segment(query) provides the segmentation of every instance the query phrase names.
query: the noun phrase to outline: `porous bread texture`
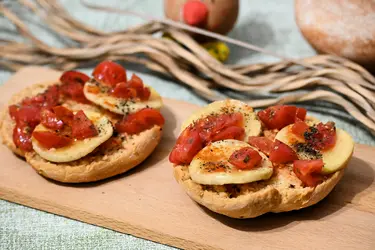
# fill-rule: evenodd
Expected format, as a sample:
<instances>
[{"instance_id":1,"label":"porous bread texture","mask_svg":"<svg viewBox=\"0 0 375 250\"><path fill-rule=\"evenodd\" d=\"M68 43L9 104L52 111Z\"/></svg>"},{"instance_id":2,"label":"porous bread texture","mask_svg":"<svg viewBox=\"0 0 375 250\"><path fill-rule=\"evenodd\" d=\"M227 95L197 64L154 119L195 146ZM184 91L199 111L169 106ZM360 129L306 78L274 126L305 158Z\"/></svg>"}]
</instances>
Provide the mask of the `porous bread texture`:
<instances>
[{"instance_id":1,"label":"porous bread texture","mask_svg":"<svg viewBox=\"0 0 375 250\"><path fill-rule=\"evenodd\" d=\"M54 82L39 83L26 88L12 96L8 104L2 111L0 123L0 134L3 143L11 150L18 155L24 157L29 164L40 174L46 177L57 181L69 183L90 182L103 179L123 173L135 167L147 158L153 151L159 143L162 133L162 128L159 126L155 126L137 135L129 136L125 136L121 146L117 151L107 150L96 151L76 161L65 163L53 163L41 158L36 152L24 152L16 147L13 141L13 131L15 123L11 118L8 111L8 106L14 104L20 103L24 98L34 96L45 91L50 86L59 82L53 81ZM112 121L118 119L101 108L88 104L83 104L70 100L64 100L63 105L73 110L79 110L81 109L100 112L108 115L108 118Z\"/></svg>"},{"instance_id":2,"label":"porous bread texture","mask_svg":"<svg viewBox=\"0 0 375 250\"><path fill-rule=\"evenodd\" d=\"M178 166L174 165L173 170L174 176L177 181L191 198L198 203L214 212L234 218L253 218L269 212L279 213L294 210L298 210L315 204L327 196L343 176L347 162L344 168L326 177L324 181L315 187L305 187L299 178L294 174L292 164L287 165L279 168L275 167L273 175L270 179L261 181L243 184L215 185L202 185L193 181L190 176L188 165L182 166ZM263 127L260 134L274 141L277 130L267 130ZM306 121L310 126L319 122L319 120L310 116L306 116Z\"/></svg>"},{"instance_id":3,"label":"porous bread texture","mask_svg":"<svg viewBox=\"0 0 375 250\"><path fill-rule=\"evenodd\" d=\"M300 181L289 168L280 169L268 180L244 184L211 186L209 185L202 185L194 182L190 177L188 166L175 166L173 172L176 180L193 200L214 212L225 215L229 217L242 219L249 218L253 218L269 212L279 213L294 210L298 210L315 204L327 196L343 176L345 169L336 172L329 177L316 187L304 187Z\"/></svg>"},{"instance_id":4,"label":"porous bread texture","mask_svg":"<svg viewBox=\"0 0 375 250\"><path fill-rule=\"evenodd\" d=\"M104 150L96 151L76 161L64 163L56 163L50 162L42 158L36 152L28 152L25 154L27 162L40 174L46 177L60 182L71 183L91 182L100 180L114 176L125 172L135 167L145 160L154 150L160 141L162 133L162 128L158 126L154 126L153 128L144 131L139 134L125 137L120 148L116 148L116 150Z\"/></svg>"}]
</instances>

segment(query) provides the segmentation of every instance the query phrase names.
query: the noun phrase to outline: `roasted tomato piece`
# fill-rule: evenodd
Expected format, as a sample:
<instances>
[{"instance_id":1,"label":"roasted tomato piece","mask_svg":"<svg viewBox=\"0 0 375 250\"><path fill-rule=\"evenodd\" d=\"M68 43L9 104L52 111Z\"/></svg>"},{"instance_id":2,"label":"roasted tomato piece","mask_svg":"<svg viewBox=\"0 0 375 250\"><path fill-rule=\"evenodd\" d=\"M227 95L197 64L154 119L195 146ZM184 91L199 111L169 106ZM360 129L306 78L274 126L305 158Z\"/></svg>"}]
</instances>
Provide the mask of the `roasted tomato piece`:
<instances>
[{"instance_id":1,"label":"roasted tomato piece","mask_svg":"<svg viewBox=\"0 0 375 250\"><path fill-rule=\"evenodd\" d=\"M295 122L298 117L300 120L304 120L306 115L305 109L301 108L297 108L296 106L282 105L277 105L268 108L264 110L258 112L258 116L260 120L264 123L267 128L272 129L279 129L279 130L286 126Z\"/></svg>"},{"instance_id":2,"label":"roasted tomato piece","mask_svg":"<svg viewBox=\"0 0 375 250\"><path fill-rule=\"evenodd\" d=\"M287 145L282 142L278 140L275 140L274 144L273 142L273 147L269 155L269 158L271 162L278 164L284 164L292 162L295 160L298 160L298 157L294 150Z\"/></svg>"},{"instance_id":3,"label":"roasted tomato piece","mask_svg":"<svg viewBox=\"0 0 375 250\"><path fill-rule=\"evenodd\" d=\"M59 104L60 94L60 87L56 85L53 85L52 87L51 85L43 95L45 99L45 104L42 106L47 107L51 107L55 106Z\"/></svg>"},{"instance_id":4,"label":"roasted tomato piece","mask_svg":"<svg viewBox=\"0 0 375 250\"><path fill-rule=\"evenodd\" d=\"M156 125L161 126L163 126L165 121L163 117L159 111L154 109L149 108L145 108L137 112L124 117L124 119L115 125L117 131L121 133L133 134L137 134L143 131L151 128Z\"/></svg>"},{"instance_id":5,"label":"roasted tomato piece","mask_svg":"<svg viewBox=\"0 0 375 250\"><path fill-rule=\"evenodd\" d=\"M83 91L84 84L90 79L88 76L83 73L75 71L67 71L60 77L60 81L62 82L61 88L61 92L67 97L78 102L84 103L88 103L88 101L85 97Z\"/></svg>"},{"instance_id":6,"label":"roasted tomato piece","mask_svg":"<svg viewBox=\"0 0 375 250\"><path fill-rule=\"evenodd\" d=\"M132 88L129 88L127 83L125 82L121 82L120 84L119 82L111 92L112 95L116 97L122 98L129 99L135 98L137 96L137 92L136 89Z\"/></svg>"},{"instance_id":7,"label":"roasted tomato piece","mask_svg":"<svg viewBox=\"0 0 375 250\"><path fill-rule=\"evenodd\" d=\"M296 135L302 138L304 138L305 133L309 130L309 126L303 121L301 120L297 120L293 125L291 129L291 132Z\"/></svg>"},{"instance_id":8,"label":"roasted tomato piece","mask_svg":"<svg viewBox=\"0 0 375 250\"><path fill-rule=\"evenodd\" d=\"M50 131L34 131L32 135L40 144L42 146L47 149L64 147L72 143L73 139L69 137L61 135L58 134Z\"/></svg>"},{"instance_id":9,"label":"roasted tomato piece","mask_svg":"<svg viewBox=\"0 0 375 250\"><path fill-rule=\"evenodd\" d=\"M151 92L150 92L149 88L145 87L144 86L142 79L137 76L138 75L133 74L131 78L127 83L128 87L136 90L137 96L138 97L142 100L148 100L150 96Z\"/></svg>"},{"instance_id":10,"label":"roasted tomato piece","mask_svg":"<svg viewBox=\"0 0 375 250\"><path fill-rule=\"evenodd\" d=\"M304 121L306 117L307 111L305 108L297 107L296 113L296 117L295 121L299 120Z\"/></svg>"},{"instance_id":11,"label":"roasted tomato piece","mask_svg":"<svg viewBox=\"0 0 375 250\"><path fill-rule=\"evenodd\" d=\"M79 83L83 85L90 79L86 74L76 71L65 71L60 78L60 81L64 84L75 83Z\"/></svg>"},{"instance_id":12,"label":"roasted tomato piece","mask_svg":"<svg viewBox=\"0 0 375 250\"><path fill-rule=\"evenodd\" d=\"M72 124L71 128L72 132L72 137L79 140L83 140L84 139L93 137L98 135L98 132L95 126L92 121L88 118L82 110L80 110L74 115Z\"/></svg>"},{"instance_id":13,"label":"roasted tomato piece","mask_svg":"<svg viewBox=\"0 0 375 250\"><path fill-rule=\"evenodd\" d=\"M139 77L134 74L133 74L131 79L127 82L123 82L116 84L116 85L112 91L111 90L112 95L121 98L134 98L138 97L141 100L148 100L151 94L149 88L145 87L144 86L143 82Z\"/></svg>"},{"instance_id":14,"label":"roasted tomato piece","mask_svg":"<svg viewBox=\"0 0 375 250\"><path fill-rule=\"evenodd\" d=\"M57 130L61 129L64 125L63 121L57 117L57 116L55 113L48 109L42 109L41 114L40 112L41 118L41 124L42 124L46 127L52 129Z\"/></svg>"},{"instance_id":15,"label":"roasted tomato piece","mask_svg":"<svg viewBox=\"0 0 375 250\"><path fill-rule=\"evenodd\" d=\"M235 151L230 157L229 159L229 163L233 164L236 168L246 170L252 169L256 167L261 163L262 159L262 158L258 152L250 147L246 147Z\"/></svg>"},{"instance_id":16,"label":"roasted tomato piece","mask_svg":"<svg viewBox=\"0 0 375 250\"><path fill-rule=\"evenodd\" d=\"M74 115L72 111L68 109L63 106L55 106L57 107L53 107L53 111L57 118L63 121L63 123L68 125L71 126L72 126L73 120Z\"/></svg>"},{"instance_id":17,"label":"roasted tomato piece","mask_svg":"<svg viewBox=\"0 0 375 250\"><path fill-rule=\"evenodd\" d=\"M151 92L149 88L148 87L144 87L142 93L139 94L139 98L142 100L148 100L150 97L151 96Z\"/></svg>"},{"instance_id":18,"label":"roasted tomato piece","mask_svg":"<svg viewBox=\"0 0 375 250\"><path fill-rule=\"evenodd\" d=\"M251 136L250 136L248 140L248 142L251 146L255 147L267 155L269 155L273 147L273 141L265 137Z\"/></svg>"},{"instance_id":19,"label":"roasted tomato piece","mask_svg":"<svg viewBox=\"0 0 375 250\"><path fill-rule=\"evenodd\" d=\"M127 82L128 86L129 87L135 89L137 92L138 93L143 91L144 85L142 79L135 74L133 74L130 80Z\"/></svg>"},{"instance_id":20,"label":"roasted tomato piece","mask_svg":"<svg viewBox=\"0 0 375 250\"><path fill-rule=\"evenodd\" d=\"M77 102L82 103L89 103L89 102L84 95L83 90L84 86L79 83L70 83L68 84L62 85L61 90L64 95L69 98Z\"/></svg>"},{"instance_id":21,"label":"roasted tomato piece","mask_svg":"<svg viewBox=\"0 0 375 250\"><path fill-rule=\"evenodd\" d=\"M45 101L45 96L44 98L43 94L39 94L39 95L33 97L29 97L22 100L21 105L24 106L32 106L39 107L43 106Z\"/></svg>"},{"instance_id":22,"label":"roasted tomato piece","mask_svg":"<svg viewBox=\"0 0 375 250\"><path fill-rule=\"evenodd\" d=\"M243 128L243 115L240 113L234 113L232 114L224 114L212 116L206 117L208 118L198 120L195 126L201 130L200 135L205 144L212 142L215 137L221 139L221 140L226 139L235 139L233 136L237 138L242 138L244 135L244 129L242 135L238 135L239 129L236 134L232 134L226 133L224 135L230 136L227 138L222 135L219 135L223 131L227 128L232 127L238 127ZM220 136L216 137L217 135Z\"/></svg>"},{"instance_id":23,"label":"roasted tomato piece","mask_svg":"<svg viewBox=\"0 0 375 250\"><path fill-rule=\"evenodd\" d=\"M291 132L305 139L306 142L310 145L316 150L324 151L330 149L335 146L336 142L336 130L334 122L327 122L326 124L320 123L314 126L310 127L302 122L298 121L292 127Z\"/></svg>"},{"instance_id":24,"label":"roasted tomato piece","mask_svg":"<svg viewBox=\"0 0 375 250\"><path fill-rule=\"evenodd\" d=\"M111 61L104 61L97 65L92 74L95 79L100 82L114 87L117 83L123 82L127 81L125 69L120 65Z\"/></svg>"},{"instance_id":25,"label":"roasted tomato piece","mask_svg":"<svg viewBox=\"0 0 375 250\"><path fill-rule=\"evenodd\" d=\"M183 131L177 140L176 144L173 149L169 156L169 161L177 165L185 164L189 164L197 153L203 148L203 142L197 129L197 128L189 126Z\"/></svg>"},{"instance_id":26,"label":"roasted tomato piece","mask_svg":"<svg viewBox=\"0 0 375 250\"><path fill-rule=\"evenodd\" d=\"M16 117L16 123L19 124L21 123L26 124L29 126L33 128L39 124L40 122L40 108L35 106L23 106L18 109Z\"/></svg>"},{"instance_id":27,"label":"roasted tomato piece","mask_svg":"<svg viewBox=\"0 0 375 250\"><path fill-rule=\"evenodd\" d=\"M16 147L24 151L28 151L26 152L32 151L31 134L32 130L30 127L26 126L20 126L16 125L13 130L13 142L15 143Z\"/></svg>"},{"instance_id":28,"label":"roasted tomato piece","mask_svg":"<svg viewBox=\"0 0 375 250\"><path fill-rule=\"evenodd\" d=\"M320 174L324 165L322 159L318 159L316 160L298 160L294 161L293 166L293 170L296 175L306 186L313 187L317 186L318 184L322 182L323 178Z\"/></svg>"},{"instance_id":29,"label":"roasted tomato piece","mask_svg":"<svg viewBox=\"0 0 375 250\"><path fill-rule=\"evenodd\" d=\"M189 164L195 155L206 145L211 142L228 139L233 139L242 140L245 134L243 126L243 115L240 113L229 114L213 115L197 121L193 124L186 128L179 138L175 146L170 155L170 162L177 164Z\"/></svg>"},{"instance_id":30,"label":"roasted tomato piece","mask_svg":"<svg viewBox=\"0 0 375 250\"><path fill-rule=\"evenodd\" d=\"M8 109L10 117L14 120L16 120L19 108L19 106L17 105L10 105Z\"/></svg>"},{"instance_id":31,"label":"roasted tomato piece","mask_svg":"<svg viewBox=\"0 0 375 250\"><path fill-rule=\"evenodd\" d=\"M225 128L214 135L212 136L211 141L213 142L221 140L229 139L242 140L244 136L245 133L244 128L236 126L233 126Z\"/></svg>"},{"instance_id":32,"label":"roasted tomato piece","mask_svg":"<svg viewBox=\"0 0 375 250\"><path fill-rule=\"evenodd\" d=\"M311 143L316 150L322 150L322 151L330 149L334 147L336 142L336 131L335 124L332 122L328 122L325 124L321 123L317 124L316 128L318 132L314 135L311 137L313 138L312 143Z\"/></svg>"},{"instance_id":33,"label":"roasted tomato piece","mask_svg":"<svg viewBox=\"0 0 375 250\"><path fill-rule=\"evenodd\" d=\"M26 106L45 107L50 107L54 106L58 104L60 95L60 91L59 86L55 85L51 85L53 86L48 87L46 91L42 93L30 98L26 98L21 102L22 106Z\"/></svg>"}]
</instances>

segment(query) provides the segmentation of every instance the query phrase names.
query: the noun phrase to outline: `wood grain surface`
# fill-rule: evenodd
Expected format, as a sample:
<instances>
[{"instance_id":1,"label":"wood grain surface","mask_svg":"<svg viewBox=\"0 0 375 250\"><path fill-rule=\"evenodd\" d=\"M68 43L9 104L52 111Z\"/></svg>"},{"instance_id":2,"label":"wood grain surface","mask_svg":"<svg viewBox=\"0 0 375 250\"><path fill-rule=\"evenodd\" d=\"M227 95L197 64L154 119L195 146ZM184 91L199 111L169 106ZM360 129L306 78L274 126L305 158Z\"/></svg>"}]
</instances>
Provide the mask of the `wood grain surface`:
<instances>
[{"instance_id":1,"label":"wood grain surface","mask_svg":"<svg viewBox=\"0 0 375 250\"><path fill-rule=\"evenodd\" d=\"M90 184L68 185L50 181L40 176L21 159L12 154L5 146L0 145L0 198L88 223L108 228L158 242L187 249L375 249L375 186L374 182L375 168L375 148L364 145L356 145L354 156L342 180L326 199L314 206L303 210L279 214L267 214L254 219L242 220L231 219L208 211L189 199L173 178L171 166L168 161L168 155L178 133L181 122L199 106L170 99L164 99L165 107L161 110L167 121L162 142L151 156L142 164L128 173L106 180ZM29 67L21 70L0 88L0 103L2 108L12 94L30 84L57 79L60 73L45 68Z\"/></svg>"}]
</instances>

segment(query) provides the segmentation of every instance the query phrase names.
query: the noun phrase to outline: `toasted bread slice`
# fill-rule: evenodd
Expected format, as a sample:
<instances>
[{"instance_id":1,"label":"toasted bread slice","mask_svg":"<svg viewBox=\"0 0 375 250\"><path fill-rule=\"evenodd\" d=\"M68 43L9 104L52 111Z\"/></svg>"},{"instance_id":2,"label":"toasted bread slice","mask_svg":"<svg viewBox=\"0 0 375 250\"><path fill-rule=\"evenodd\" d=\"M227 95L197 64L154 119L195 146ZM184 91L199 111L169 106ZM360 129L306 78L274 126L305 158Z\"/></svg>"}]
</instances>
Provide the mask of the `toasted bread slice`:
<instances>
[{"instance_id":1,"label":"toasted bread slice","mask_svg":"<svg viewBox=\"0 0 375 250\"><path fill-rule=\"evenodd\" d=\"M24 99L28 97L34 96L45 91L48 87L57 83L56 81L47 82L33 85L24 89L18 93L12 96L7 106L4 106L1 114L0 127L0 136L2 139L2 143L6 145L6 146L16 154L24 158L24 152L18 148L16 146L13 141L13 130L15 126L15 122L12 119L9 114L8 107L11 105L19 103Z\"/></svg>"},{"instance_id":2,"label":"toasted bread slice","mask_svg":"<svg viewBox=\"0 0 375 250\"><path fill-rule=\"evenodd\" d=\"M305 187L302 182L294 173L292 164L280 168L274 167L273 174L270 179L242 184L210 185L205 185L195 182L191 177L188 165L174 165L173 170L174 176L177 181L191 198L198 203L214 212L235 218L253 218L269 212L275 213L301 209L312 205L320 201L329 194L344 174L345 168L351 157L349 157L340 170L325 176L324 181L315 187ZM192 123L196 118L196 114L212 114L212 107L217 106L221 102L214 102L198 111L185 121L185 127ZM255 135L262 134L271 140L275 140L277 130L267 130L263 127L262 129L257 129ZM306 122L311 125L320 122L315 117L307 117ZM254 118L248 120L248 128L254 127L250 123L260 123ZM228 100L226 102L238 105L238 101Z\"/></svg>"},{"instance_id":3,"label":"toasted bread slice","mask_svg":"<svg viewBox=\"0 0 375 250\"><path fill-rule=\"evenodd\" d=\"M118 147L112 148L101 147L97 150L86 156L78 160L65 163L56 163L50 162L42 158L36 152L29 152L25 154L27 162L40 174L48 178L61 182L71 183L90 182L100 180L123 173L135 167L143 161L154 151L160 140L162 134L162 130L160 126L155 126L152 128L144 131L139 134L131 136L126 136L121 139L122 143Z\"/></svg>"},{"instance_id":4,"label":"toasted bread slice","mask_svg":"<svg viewBox=\"0 0 375 250\"><path fill-rule=\"evenodd\" d=\"M25 153L21 150L17 148L13 141L13 130L16 124L12 119L9 114L8 107L11 105L19 103L24 99L28 97L31 97L43 92L50 86L58 83L58 81L52 81L50 82L40 83L32 85L13 95L8 103L8 105L3 107L0 118L0 136L2 140L2 143L6 145L9 149L19 156L24 157ZM87 109L96 111L100 109L92 105L85 104L81 104L70 100L63 103L63 105L69 108L73 109Z\"/></svg>"},{"instance_id":5,"label":"toasted bread slice","mask_svg":"<svg viewBox=\"0 0 375 250\"><path fill-rule=\"evenodd\" d=\"M198 203L217 213L225 215L234 218L253 218L269 212L275 212L275 213L301 209L317 203L327 196L339 181L344 174L344 169L336 172L331 175L323 182L315 187L303 187L302 182L296 177L291 169L286 168L278 170L269 180L243 184L214 186L212 185L202 185L194 182L190 177L188 166L176 166L174 169L174 177L192 199Z\"/></svg>"},{"instance_id":6,"label":"toasted bread slice","mask_svg":"<svg viewBox=\"0 0 375 250\"><path fill-rule=\"evenodd\" d=\"M0 123L0 135L4 144L11 150L18 155L26 158L26 161L40 174L46 177L57 181L69 183L89 182L103 179L123 173L136 166L146 159L153 151L159 143L162 133L162 128L157 126L132 136L116 135L116 139L121 139L122 143L116 147L107 148L99 146L97 150L78 160L66 163L55 163L47 161L34 152L24 152L16 147L13 141L13 131L15 123L11 118L8 111L8 106L14 104L21 102L24 98L34 96L45 91L50 86L58 82L48 82L33 85L24 89L13 96L2 112ZM71 100L63 101L63 105L72 110L78 110L82 109L105 113L111 121L116 121L117 117L109 113L103 109L94 105L86 104L81 104Z\"/></svg>"}]
</instances>

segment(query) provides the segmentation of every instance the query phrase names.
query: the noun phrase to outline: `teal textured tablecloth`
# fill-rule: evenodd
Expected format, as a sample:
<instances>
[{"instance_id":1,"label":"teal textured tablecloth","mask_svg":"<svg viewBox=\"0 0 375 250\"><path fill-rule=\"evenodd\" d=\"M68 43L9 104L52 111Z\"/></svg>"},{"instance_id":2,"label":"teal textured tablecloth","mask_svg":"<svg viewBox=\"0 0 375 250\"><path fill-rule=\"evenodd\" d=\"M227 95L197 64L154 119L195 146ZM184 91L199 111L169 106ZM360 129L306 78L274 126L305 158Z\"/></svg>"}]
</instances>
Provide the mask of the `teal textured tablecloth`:
<instances>
[{"instance_id":1,"label":"teal textured tablecloth","mask_svg":"<svg viewBox=\"0 0 375 250\"><path fill-rule=\"evenodd\" d=\"M0 200L0 249L171 249L173 248L109 230L68 219L58 216ZM300 34L294 22L293 5L293 0L276 1L270 0L242 0L239 19L235 29L229 35L235 38L251 42L289 57L302 57L314 55L313 51ZM80 20L99 28L107 30L117 30L135 25L144 21L131 17L126 17L87 10L77 1L66 0L62 3L68 7L72 15ZM365 128L343 111L334 109L330 106L317 108L306 106L311 110L318 111L311 113L324 121L334 119L338 126L350 132L356 142L366 144L375 145L375 139ZM195 95L188 89L175 82L159 78L141 68L132 66L129 71L136 71L149 84L156 88L162 96L175 98L202 105L206 102ZM125 1L116 0L101 1L91 1L94 2L124 8L131 8L138 11L150 13L154 16L163 17L162 0L141 0ZM257 53L232 47L230 63L270 62L277 59ZM30 21L30 27L38 37L53 45L61 46L61 41L56 38L49 36L47 32ZM0 16L0 38L17 36L11 33L3 30L15 30L13 26ZM0 71L0 83L4 82L11 76L11 72L5 71ZM19 12L22 17L31 20L38 20L21 9ZM88 73L93 69L80 69ZM7 1L13 5L12 1Z\"/></svg>"}]
</instances>

